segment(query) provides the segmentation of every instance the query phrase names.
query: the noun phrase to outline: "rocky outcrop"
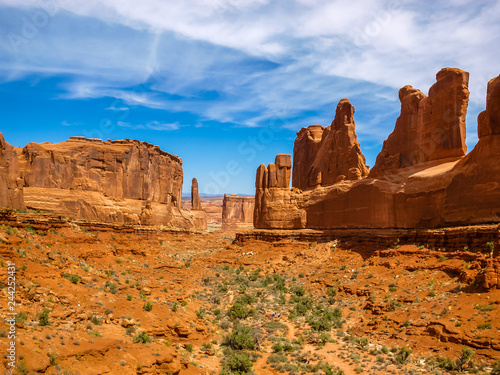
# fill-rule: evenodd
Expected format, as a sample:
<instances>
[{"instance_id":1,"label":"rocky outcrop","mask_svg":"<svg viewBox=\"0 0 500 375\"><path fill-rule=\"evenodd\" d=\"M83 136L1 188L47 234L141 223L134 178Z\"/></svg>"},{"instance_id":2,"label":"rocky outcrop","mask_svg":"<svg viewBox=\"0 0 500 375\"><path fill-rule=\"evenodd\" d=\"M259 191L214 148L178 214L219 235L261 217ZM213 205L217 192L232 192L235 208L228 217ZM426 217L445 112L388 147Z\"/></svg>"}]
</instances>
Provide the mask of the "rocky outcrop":
<instances>
[{"instance_id":1,"label":"rocky outcrop","mask_svg":"<svg viewBox=\"0 0 500 375\"><path fill-rule=\"evenodd\" d=\"M292 193L289 188L290 179L291 159L290 155L279 154L276 158L275 163L271 163L266 167L263 163L258 167L256 178L256 188L254 218L254 226L257 228L279 228L284 229L301 228L305 228L305 212L297 208L295 193Z\"/></svg>"},{"instance_id":2,"label":"rocky outcrop","mask_svg":"<svg viewBox=\"0 0 500 375\"><path fill-rule=\"evenodd\" d=\"M293 163L292 186L302 190L304 190L309 187L309 177L311 168L317 155L323 139L324 127L320 125L312 125L303 128L297 133L297 137L294 144L293 155Z\"/></svg>"},{"instance_id":3,"label":"rocky outcrop","mask_svg":"<svg viewBox=\"0 0 500 375\"><path fill-rule=\"evenodd\" d=\"M182 160L175 155L164 152L157 146L133 140L102 141L97 139L87 139L83 137L71 137L69 141L55 144L49 143L37 144L32 142L21 149L2 145L3 154L8 156L11 182L0 185L0 190L7 186L9 191L15 191L11 178L17 178L16 183L22 194L20 200L29 208L58 213L65 216L97 221L135 224L175 226L183 228L201 228L205 226L204 217L180 208L183 177ZM17 206L12 200L7 205L13 208Z\"/></svg>"},{"instance_id":4,"label":"rocky outcrop","mask_svg":"<svg viewBox=\"0 0 500 375\"><path fill-rule=\"evenodd\" d=\"M26 186L33 187L88 191L96 191L107 197L115 199L136 199L178 206L181 200L182 183L183 179L182 160L176 156L163 151L157 146L134 140L103 141L95 139L88 139L81 137L71 137L69 141L60 143L27 144L22 150L22 156L20 164L21 170L25 180Z\"/></svg>"},{"instance_id":5,"label":"rocky outcrop","mask_svg":"<svg viewBox=\"0 0 500 375\"><path fill-rule=\"evenodd\" d=\"M302 190L318 186L328 186L343 180L358 180L368 175L368 169L365 158L360 149L355 131L354 108L348 99L342 99L337 106L334 120L329 127L324 128L319 125L312 125L298 132L294 147L294 161L292 186Z\"/></svg>"},{"instance_id":6,"label":"rocky outcrop","mask_svg":"<svg viewBox=\"0 0 500 375\"><path fill-rule=\"evenodd\" d=\"M478 117L478 135L479 139L492 135L500 134L500 76L489 81L487 91L486 110L480 113Z\"/></svg>"},{"instance_id":7,"label":"rocky outcrop","mask_svg":"<svg viewBox=\"0 0 500 375\"><path fill-rule=\"evenodd\" d=\"M225 193L222 208L222 230L234 230L249 229L253 228L253 221L255 202L255 197L238 196L233 194L229 196Z\"/></svg>"},{"instance_id":8,"label":"rocky outcrop","mask_svg":"<svg viewBox=\"0 0 500 375\"><path fill-rule=\"evenodd\" d=\"M198 183L196 178L192 178L191 193L191 209L194 210L198 210L196 211L202 210L201 202L200 200L198 187Z\"/></svg>"},{"instance_id":9,"label":"rocky outcrop","mask_svg":"<svg viewBox=\"0 0 500 375\"><path fill-rule=\"evenodd\" d=\"M469 96L468 84L469 74L459 69L445 68L436 74L437 82L430 88L428 96L408 85L400 89L399 96L401 103L401 113L396 122L395 129L384 142L382 150L377 157L375 165L370 172L372 177L379 177L382 172L416 165L422 163L449 158L459 158L465 155L467 150L465 142L466 131L465 126L465 121Z\"/></svg>"},{"instance_id":10,"label":"rocky outcrop","mask_svg":"<svg viewBox=\"0 0 500 375\"><path fill-rule=\"evenodd\" d=\"M352 228L431 228L439 226L449 226L494 223L500 222L500 166L498 159L500 152L500 76L489 82L486 110L478 116L479 141L472 151L465 157L465 118L468 92L467 85L468 73L456 69L445 69L437 74L438 81L431 89L427 98L422 93L407 86L400 91L402 110L394 131L384 143L383 150L377 159L377 168L367 177L359 179L340 178L330 179L325 185L323 176L314 160L310 170L319 172L309 174L307 184L305 177L308 163L312 160L311 151L317 149L317 155L334 155L322 152L323 142L328 136L328 130L314 126L301 130L296 141L294 161L304 155L305 161L293 170L295 186L291 190L287 187L272 187L268 181L274 167L261 165L257 171L256 192L255 227L263 229L298 229L302 228L323 229ZM341 101L340 111L340 119L349 119L350 112L348 103ZM308 149L299 150L302 145ZM343 123L354 123L349 120Z\"/></svg>"},{"instance_id":11,"label":"rocky outcrop","mask_svg":"<svg viewBox=\"0 0 500 375\"><path fill-rule=\"evenodd\" d=\"M0 207L9 207L19 209L24 208L23 188L24 182L19 175L19 168L16 154L13 147L6 142L2 134L0 132Z\"/></svg>"}]
</instances>

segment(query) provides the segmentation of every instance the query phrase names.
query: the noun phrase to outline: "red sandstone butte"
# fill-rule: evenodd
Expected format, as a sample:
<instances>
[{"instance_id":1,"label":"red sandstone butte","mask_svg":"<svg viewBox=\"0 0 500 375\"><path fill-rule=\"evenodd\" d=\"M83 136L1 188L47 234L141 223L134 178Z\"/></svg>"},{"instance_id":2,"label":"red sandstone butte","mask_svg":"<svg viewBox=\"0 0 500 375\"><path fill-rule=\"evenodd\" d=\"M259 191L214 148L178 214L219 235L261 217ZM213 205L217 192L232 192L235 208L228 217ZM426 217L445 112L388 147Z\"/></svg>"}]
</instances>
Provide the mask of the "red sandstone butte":
<instances>
[{"instance_id":1,"label":"red sandstone butte","mask_svg":"<svg viewBox=\"0 0 500 375\"><path fill-rule=\"evenodd\" d=\"M324 186L332 185L339 180L357 180L368 176L368 169L365 158L360 149L355 131L354 108L348 99L342 99L337 106L334 120L329 127L323 128L319 125L313 125L298 132L294 147L294 161L292 186L302 190L319 185Z\"/></svg>"},{"instance_id":2,"label":"red sandstone butte","mask_svg":"<svg viewBox=\"0 0 500 375\"><path fill-rule=\"evenodd\" d=\"M176 156L163 151L157 146L129 139L113 141L105 141L80 137L72 137L67 142L55 143L31 143L22 148L13 148L2 142L2 161L0 165L9 165L10 182L6 185L2 183L0 189L8 189L9 207L24 206L33 209L39 209L88 220L137 224L164 225L186 228L195 228L203 225L204 218L194 212L182 212L180 207L183 177L182 160ZM4 166L0 172L1 179L6 175ZM18 193L12 181L16 181L18 188ZM4 159L9 161L5 164Z\"/></svg>"},{"instance_id":3,"label":"red sandstone butte","mask_svg":"<svg viewBox=\"0 0 500 375\"><path fill-rule=\"evenodd\" d=\"M465 119L468 96L467 82L469 74L458 69L445 68L437 74L437 83L432 86L428 97L407 85L400 90L402 109L393 132L384 143L382 151L377 158L376 165L367 178L362 172L356 176L360 180L344 178L340 171L342 167L339 163L330 165L330 169L335 171L327 182L320 166L328 163L316 163L317 155L329 155L329 160L357 160L345 158L336 159L334 147L338 144L350 144L339 142L322 144L327 137L327 130L316 125L300 130L294 147L293 188L272 186L268 184L269 169L262 165L258 168L256 182L256 203L254 222L256 228L269 229L298 229L302 228L323 229L352 228L427 228L500 222L500 92L500 76L490 81L488 87L486 110L478 116L478 127L479 141L471 152L465 156ZM349 106L345 103L339 121L351 124ZM359 152L357 161L364 161Z\"/></svg>"},{"instance_id":4,"label":"red sandstone butte","mask_svg":"<svg viewBox=\"0 0 500 375\"><path fill-rule=\"evenodd\" d=\"M222 208L222 230L232 230L253 229L253 219L255 203L255 197L239 196L233 194L229 196L225 193Z\"/></svg>"},{"instance_id":5,"label":"red sandstone butte","mask_svg":"<svg viewBox=\"0 0 500 375\"><path fill-rule=\"evenodd\" d=\"M454 68L445 68L436 74L437 81L430 89L427 97L420 91L408 85L400 89L399 96L401 103L401 113L396 122L395 129L384 142L382 150L377 157L376 162L371 171L372 176L378 175L382 171L407 167L430 161L449 158L458 158L464 156L467 150L465 142L466 131L465 122L469 96L468 84L469 76L467 72Z\"/></svg>"}]
</instances>

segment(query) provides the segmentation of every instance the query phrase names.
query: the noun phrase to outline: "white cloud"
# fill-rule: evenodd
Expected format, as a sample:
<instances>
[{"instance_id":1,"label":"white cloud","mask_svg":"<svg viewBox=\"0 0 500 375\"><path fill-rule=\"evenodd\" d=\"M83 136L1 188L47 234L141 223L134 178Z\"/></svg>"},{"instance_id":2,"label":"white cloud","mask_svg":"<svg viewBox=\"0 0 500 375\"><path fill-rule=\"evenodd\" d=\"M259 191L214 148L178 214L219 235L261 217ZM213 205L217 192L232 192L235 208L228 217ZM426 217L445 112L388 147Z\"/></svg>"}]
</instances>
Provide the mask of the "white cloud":
<instances>
[{"instance_id":1,"label":"white cloud","mask_svg":"<svg viewBox=\"0 0 500 375\"><path fill-rule=\"evenodd\" d=\"M130 0L63 0L47 0L61 8L16 57L9 53L9 46L0 41L2 79L37 72L48 75L59 73L75 76L72 83L66 86L68 93L64 98L88 98L115 97L126 105L109 106L108 110L126 109L127 105L192 112L204 119L250 126L260 126L272 120L277 112L288 118L328 106L332 108L330 118L323 119L313 112L302 119L329 124L337 101L345 96L351 98L359 113L372 109L375 118L384 121L377 113L398 111L397 90L406 83L427 92L438 70L446 66L455 66L470 72L471 107L476 111L484 106L487 81L498 74L500 22L500 2L451 0L440 2L365 0L350 2L338 0L299 0L283 2L268 0L194 0L189 2L145 0L140 3ZM21 16L17 15L0 28L4 32L21 32ZM30 18L40 4L38 0L24 0L23 7ZM375 136L372 129L376 124L360 121L358 131L369 137ZM154 91L133 90L155 74L161 74L151 85ZM380 127L389 131L376 131L382 140L395 124L381 122ZM0 0L0 4L19 7L18 0ZM209 101L203 96L212 91L221 96ZM309 124L286 124L291 128ZM476 127L469 122L469 129Z\"/></svg>"},{"instance_id":2,"label":"white cloud","mask_svg":"<svg viewBox=\"0 0 500 375\"><path fill-rule=\"evenodd\" d=\"M158 121L151 121L144 124L132 124L127 122L119 121L116 124L120 127L134 129L147 129L159 131L171 131L180 129L182 125L177 122L171 123L165 123Z\"/></svg>"}]
</instances>

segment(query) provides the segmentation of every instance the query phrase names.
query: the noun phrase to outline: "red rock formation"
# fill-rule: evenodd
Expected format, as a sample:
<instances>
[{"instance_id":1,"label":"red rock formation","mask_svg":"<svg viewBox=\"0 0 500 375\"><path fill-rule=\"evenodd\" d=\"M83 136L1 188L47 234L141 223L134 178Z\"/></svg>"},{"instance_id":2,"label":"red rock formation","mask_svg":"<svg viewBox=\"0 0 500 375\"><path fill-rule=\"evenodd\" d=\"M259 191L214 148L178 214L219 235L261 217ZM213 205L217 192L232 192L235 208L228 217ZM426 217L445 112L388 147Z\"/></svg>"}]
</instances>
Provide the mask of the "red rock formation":
<instances>
[{"instance_id":1,"label":"red rock formation","mask_svg":"<svg viewBox=\"0 0 500 375\"><path fill-rule=\"evenodd\" d=\"M39 144L31 143L25 146L22 151L23 156L21 164L21 169L27 186L32 187L65 189L89 191L97 191L108 197L119 199L123 198L145 200L149 199L153 202L177 205L180 203L183 177L182 160L175 156L163 151L157 146L133 140L106 141L87 139L80 137L71 137L69 141L55 144L47 143Z\"/></svg>"},{"instance_id":2,"label":"red rock formation","mask_svg":"<svg viewBox=\"0 0 500 375\"><path fill-rule=\"evenodd\" d=\"M224 197L222 209L222 230L234 230L249 229L253 228L253 219L255 204L255 197L249 197L225 194Z\"/></svg>"},{"instance_id":3,"label":"red rock formation","mask_svg":"<svg viewBox=\"0 0 500 375\"><path fill-rule=\"evenodd\" d=\"M191 209L199 211L202 210L201 202L200 200L198 188L198 183L196 178L192 178L191 193Z\"/></svg>"},{"instance_id":4,"label":"red rock formation","mask_svg":"<svg viewBox=\"0 0 500 375\"><path fill-rule=\"evenodd\" d=\"M3 206L19 209L24 208L23 188L24 182L19 176L17 156L12 146L5 142L3 135L0 132L0 207Z\"/></svg>"},{"instance_id":5,"label":"red rock formation","mask_svg":"<svg viewBox=\"0 0 500 375\"><path fill-rule=\"evenodd\" d=\"M305 211L297 209L295 200L292 193L289 188L290 179L291 157L290 155L279 154L276 158L275 163L271 163L268 167L262 164L257 168L254 220L254 226L258 228L279 228L283 229L304 228L305 224Z\"/></svg>"},{"instance_id":6,"label":"red rock formation","mask_svg":"<svg viewBox=\"0 0 500 375\"><path fill-rule=\"evenodd\" d=\"M437 82L430 88L428 97L418 90L410 86L405 86L399 90L399 98L401 102L401 113L396 122L395 129L384 143L382 151L377 157L375 166L371 169L371 176L378 176L384 171L407 167L430 161L451 158L458 158L464 156L466 152L465 135L465 120L469 95L468 84L469 74L459 69L445 68L436 74Z\"/></svg>"},{"instance_id":7,"label":"red rock formation","mask_svg":"<svg viewBox=\"0 0 500 375\"><path fill-rule=\"evenodd\" d=\"M330 127L323 128L319 125L313 125L298 132L294 147L293 187L303 190L320 185L327 186L346 179L351 180L357 180L368 176L368 169L365 158L360 149L355 131L354 108L348 99L342 99L337 106L335 117Z\"/></svg>"},{"instance_id":8,"label":"red rock formation","mask_svg":"<svg viewBox=\"0 0 500 375\"><path fill-rule=\"evenodd\" d=\"M465 85L468 74L457 69L446 69L438 73L438 83L432 87L427 99L419 92L408 87L402 88L402 113L378 160L379 168L367 178L304 190L272 187L266 185L268 170L263 164L259 167L256 184L256 207L254 221L256 228L273 229L313 228L318 229L357 228L427 228L500 222L500 109L500 76L489 82L486 110L478 116L479 142L468 155L460 157L465 151L463 135L465 131L464 122L468 91ZM299 138L295 145L310 145L317 142L307 139L312 129L306 129L298 133ZM432 148L432 134L446 134ZM299 169L301 185L306 168L303 162ZM421 150L427 150L423 157L409 158L405 156L418 155ZM303 152L307 160L311 160L309 153ZM324 129L323 140L328 137Z\"/></svg>"},{"instance_id":9,"label":"red rock formation","mask_svg":"<svg viewBox=\"0 0 500 375\"><path fill-rule=\"evenodd\" d=\"M294 144L293 155L293 163L292 186L302 190L309 188L309 173L323 140L323 133L326 129L320 125L310 125L310 126L303 128L297 133L297 137Z\"/></svg>"},{"instance_id":10,"label":"red rock formation","mask_svg":"<svg viewBox=\"0 0 500 375\"><path fill-rule=\"evenodd\" d=\"M497 77L489 81L487 91L487 95L486 110L480 113L478 117L478 136L480 139L487 136L495 134L500 134L500 77Z\"/></svg>"},{"instance_id":11,"label":"red rock formation","mask_svg":"<svg viewBox=\"0 0 500 375\"><path fill-rule=\"evenodd\" d=\"M163 151L157 146L133 140L105 141L80 137L72 137L69 141L55 144L47 143L40 144L30 143L22 149L13 148L2 142L2 159L0 165L9 165L9 174L1 173L7 169L0 170L0 177L10 175L10 182L0 184L0 189L7 187L8 193L1 196L16 197L17 202L11 198L6 204L11 207L20 206L24 195L24 203L28 208L45 210L89 220L138 224L175 226L185 228L203 228L207 226L203 215L183 210L178 206L181 200L183 175L181 158ZM12 179L18 178L17 186L22 188L16 190Z\"/></svg>"}]
</instances>

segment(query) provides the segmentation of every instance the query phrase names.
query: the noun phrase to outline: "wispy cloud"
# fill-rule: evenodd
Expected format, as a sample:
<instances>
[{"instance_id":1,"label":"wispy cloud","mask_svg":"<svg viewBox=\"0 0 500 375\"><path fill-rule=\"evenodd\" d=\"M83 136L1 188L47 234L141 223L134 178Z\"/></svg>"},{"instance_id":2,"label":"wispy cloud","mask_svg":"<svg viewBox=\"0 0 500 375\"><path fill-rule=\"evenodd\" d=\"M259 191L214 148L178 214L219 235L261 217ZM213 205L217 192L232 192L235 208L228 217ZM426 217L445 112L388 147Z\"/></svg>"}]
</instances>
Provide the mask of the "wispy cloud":
<instances>
[{"instance_id":1,"label":"wispy cloud","mask_svg":"<svg viewBox=\"0 0 500 375\"><path fill-rule=\"evenodd\" d=\"M171 131L180 129L181 125L177 122L171 123L164 123L157 121L151 121L144 124L132 124L128 122L118 121L117 125L120 127L134 129L134 130L141 129L146 129L160 131Z\"/></svg>"},{"instance_id":2,"label":"wispy cloud","mask_svg":"<svg viewBox=\"0 0 500 375\"><path fill-rule=\"evenodd\" d=\"M439 2L409 0L405 2L361 0L349 3L339 0L295 0L284 3L270 0L194 0L189 2L146 0L139 5L133 0L89 0L84 2L51 0L57 12L48 19L48 26L40 27L17 54L13 54L6 39L0 40L0 74L3 79L35 73L46 75L62 74L69 77L61 97L67 99L118 98L124 106L110 106L107 110L125 110L130 106L194 113L203 121L211 120L247 127L266 126L279 113L289 128L305 126L309 120L329 124L337 101L348 96L360 112L371 110L382 123L360 121L359 132L383 139L394 124L382 122L388 118L379 113L385 111L391 114L398 110L397 89L408 83L426 92L434 80L435 73L444 66L456 66L470 72L471 108L483 108L487 81L498 74L495 62L499 60L498 37L500 33L500 2L488 0L470 2L455 0ZM30 19L40 7L39 0L24 0L22 7L16 0L0 0L0 6L8 7L0 18L3 34L13 33L22 36L23 19Z\"/></svg>"}]
</instances>

